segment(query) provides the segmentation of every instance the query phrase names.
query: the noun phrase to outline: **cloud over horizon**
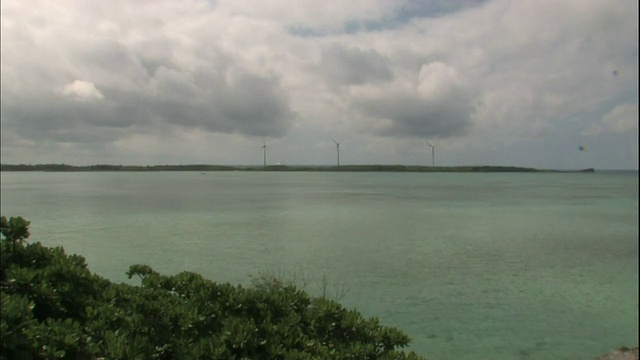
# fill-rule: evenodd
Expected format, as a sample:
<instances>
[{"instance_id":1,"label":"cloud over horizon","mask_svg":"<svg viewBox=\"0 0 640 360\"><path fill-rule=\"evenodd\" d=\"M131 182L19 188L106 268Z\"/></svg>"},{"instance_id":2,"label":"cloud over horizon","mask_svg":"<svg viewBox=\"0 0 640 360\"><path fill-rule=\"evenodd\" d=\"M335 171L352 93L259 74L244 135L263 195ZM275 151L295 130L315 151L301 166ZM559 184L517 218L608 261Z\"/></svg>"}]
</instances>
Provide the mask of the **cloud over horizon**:
<instances>
[{"instance_id":1,"label":"cloud over horizon","mask_svg":"<svg viewBox=\"0 0 640 360\"><path fill-rule=\"evenodd\" d=\"M75 0L61 0L54 5L40 0L28 3L11 0L2 2L2 52L1 117L2 163L127 163L138 164L187 163L260 164L262 138L273 140L272 161L291 164L327 164L333 162L331 138L345 139L344 163L389 163L426 164L429 158L424 139L439 140L440 162L449 165L492 164L555 168L638 168L638 3L623 1L582 0L544 1L400 1L366 0L343 3L328 1L169 1L83 4ZM590 153L579 158L572 151L588 143Z\"/></svg>"}]
</instances>

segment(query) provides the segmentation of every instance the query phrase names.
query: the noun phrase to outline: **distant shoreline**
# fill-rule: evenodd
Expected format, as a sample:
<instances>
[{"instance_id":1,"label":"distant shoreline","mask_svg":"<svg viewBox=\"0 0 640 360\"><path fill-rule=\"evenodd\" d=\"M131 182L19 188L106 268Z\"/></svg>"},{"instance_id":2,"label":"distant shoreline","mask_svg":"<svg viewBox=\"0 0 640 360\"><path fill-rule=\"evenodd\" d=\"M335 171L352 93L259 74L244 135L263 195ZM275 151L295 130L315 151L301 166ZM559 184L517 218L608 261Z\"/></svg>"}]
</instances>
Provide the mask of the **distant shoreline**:
<instances>
[{"instance_id":1,"label":"distant shoreline","mask_svg":"<svg viewBox=\"0 0 640 360\"><path fill-rule=\"evenodd\" d=\"M280 165L254 166L199 165L157 165L147 166L125 165L99 165L77 166L62 164L17 165L7 164L0 164L0 171L28 171L51 172L148 172L171 171L251 171L314 172L474 172L520 172L567 173L594 173L594 168L575 170L558 170L508 166L463 166L439 167L408 165L357 165L323 166L298 165L294 166Z\"/></svg>"}]
</instances>

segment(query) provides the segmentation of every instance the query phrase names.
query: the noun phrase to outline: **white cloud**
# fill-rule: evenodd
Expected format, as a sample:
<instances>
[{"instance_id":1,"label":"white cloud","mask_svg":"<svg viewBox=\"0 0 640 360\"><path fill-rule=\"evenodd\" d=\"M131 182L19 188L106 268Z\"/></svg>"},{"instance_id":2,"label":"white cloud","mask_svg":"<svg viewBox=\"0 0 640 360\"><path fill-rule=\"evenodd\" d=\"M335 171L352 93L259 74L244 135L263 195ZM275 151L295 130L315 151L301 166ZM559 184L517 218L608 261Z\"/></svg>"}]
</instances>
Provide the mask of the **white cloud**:
<instances>
[{"instance_id":1,"label":"white cloud","mask_svg":"<svg viewBox=\"0 0 640 360\"><path fill-rule=\"evenodd\" d=\"M591 136L596 136L605 133L621 134L636 133L638 132L638 103L626 103L617 106L610 112L601 118L600 121L591 123L583 132L584 135Z\"/></svg>"},{"instance_id":2,"label":"white cloud","mask_svg":"<svg viewBox=\"0 0 640 360\"><path fill-rule=\"evenodd\" d=\"M81 101L96 100L102 99L104 97L101 92L97 89L93 83L86 81L76 80L64 86L61 92L61 94L69 97L75 100Z\"/></svg>"},{"instance_id":3,"label":"white cloud","mask_svg":"<svg viewBox=\"0 0 640 360\"><path fill-rule=\"evenodd\" d=\"M632 104L628 103L626 104L620 105L615 108L608 114L602 118L602 122L611 132L618 133L626 133L638 130L638 104L636 103Z\"/></svg>"},{"instance_id":4,"label":"white cloud","mask_svg":"<svg viewBox=\"0 0 640 360\"><path fill-rule=\"evenodd\" d=\"M426 99L437 101L457 90L455 89L460 87L460 83L457 72L453 67L441 62L432 62L421 67L418 77L418 91L421 96Z\"/></svg>"}]
</instances>

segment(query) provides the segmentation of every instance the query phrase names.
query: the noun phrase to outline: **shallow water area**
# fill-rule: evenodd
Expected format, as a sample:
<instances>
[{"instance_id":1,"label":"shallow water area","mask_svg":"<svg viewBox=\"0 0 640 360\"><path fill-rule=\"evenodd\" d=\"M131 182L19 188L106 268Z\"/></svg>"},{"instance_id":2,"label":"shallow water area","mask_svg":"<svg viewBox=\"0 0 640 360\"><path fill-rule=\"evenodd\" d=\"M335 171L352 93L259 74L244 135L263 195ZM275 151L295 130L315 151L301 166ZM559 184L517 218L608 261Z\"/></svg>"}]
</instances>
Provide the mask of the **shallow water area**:
<instances>
[{"instance_id":1,"label":"shallow water area","mask_svg":"<svg viewBox=\"0 0 640 360\"><path fill-rule=\"evenodd\" d=\"M167 275L186 270L197 272L215 281L249 284L252 277L263 271L304 274L309 293L323 292L322 278L328 278L327 295L339 297L345 306L357 309L367 316L378 316L383 324L399 327L413 338L411 349L431 359L590 359L621 346L637 346L638 329L638 172L554 173L359 173L283 172L83 172L77 173L3 172L2 177L2 215L24 217L31 221L31 240L85 256L92 271L115 281L127 281L125 272L131 264L144 263Z\"/></svg>"}]
</instances>

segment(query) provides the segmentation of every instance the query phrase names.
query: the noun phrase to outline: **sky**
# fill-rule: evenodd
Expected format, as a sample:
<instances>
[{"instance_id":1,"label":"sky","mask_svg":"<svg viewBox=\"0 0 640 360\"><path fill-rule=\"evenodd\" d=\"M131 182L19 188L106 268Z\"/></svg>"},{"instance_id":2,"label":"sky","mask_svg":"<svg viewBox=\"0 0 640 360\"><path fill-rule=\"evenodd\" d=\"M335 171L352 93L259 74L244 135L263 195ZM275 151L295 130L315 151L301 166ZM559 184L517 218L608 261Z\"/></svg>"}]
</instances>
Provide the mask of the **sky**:
<instances>
[{"instance_id":1,"label":"sky","mask_svg":"<svg viewBox=\"0 0 640 360\"><path fill-rule=\"evenodd\" d=\"M301 0L182 0L86 1L2 0L1 5L1 160L3 164L140 165L185 164L262 165L265 145L269 165L336 165L338 141L341 164L381 164L432 165L432 144L436 166L493 165L561 169L638 169L638 1L625 0Z\"/></svg>"}]
</instances>

